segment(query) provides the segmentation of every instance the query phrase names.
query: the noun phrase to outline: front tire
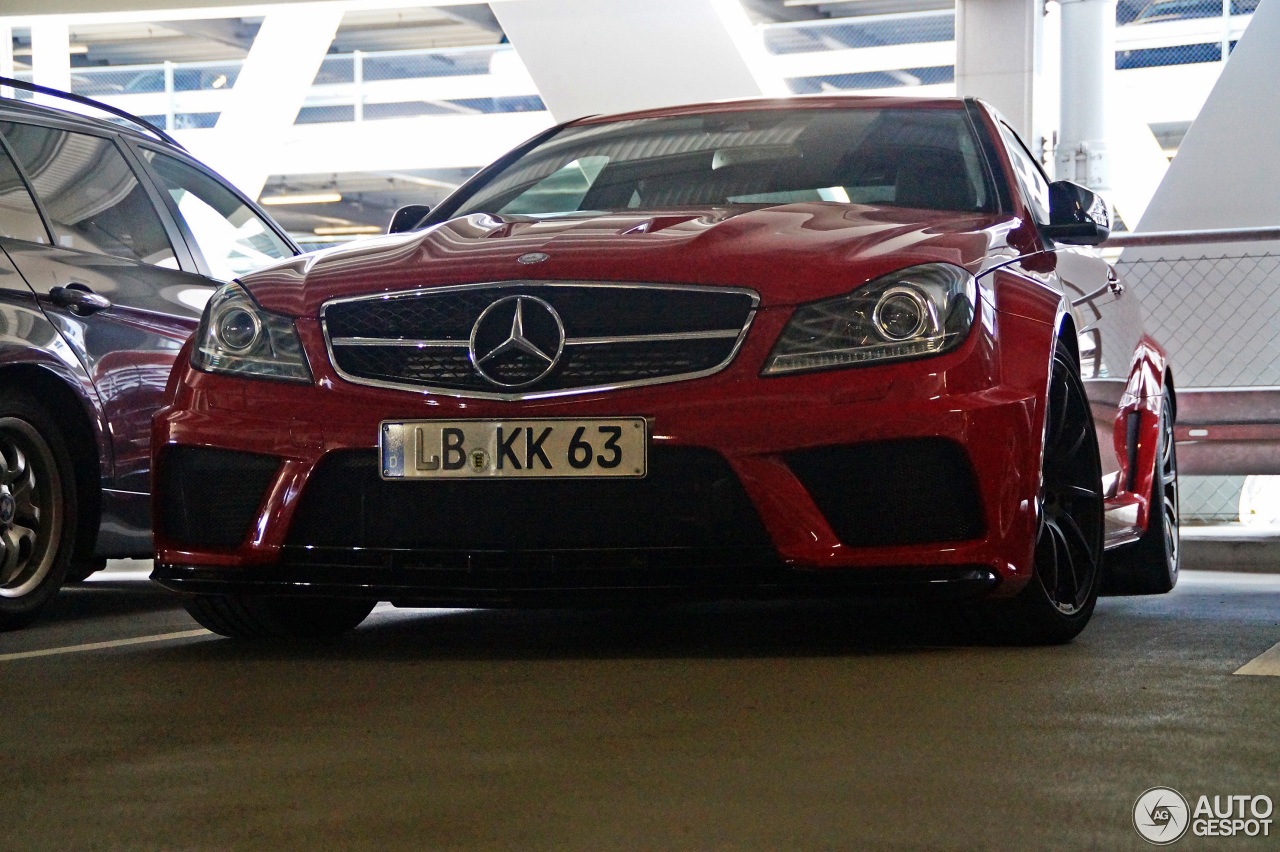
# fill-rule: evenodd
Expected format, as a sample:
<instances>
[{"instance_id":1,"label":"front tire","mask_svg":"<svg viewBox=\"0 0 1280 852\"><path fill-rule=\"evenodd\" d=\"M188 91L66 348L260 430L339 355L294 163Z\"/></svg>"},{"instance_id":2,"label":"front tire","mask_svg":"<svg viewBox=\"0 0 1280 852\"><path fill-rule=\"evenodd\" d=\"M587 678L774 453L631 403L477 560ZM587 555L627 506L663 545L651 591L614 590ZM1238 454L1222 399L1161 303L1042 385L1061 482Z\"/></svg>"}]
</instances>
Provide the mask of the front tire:
<instances>
[{"instance_id":1,"label":"front tire","mask_svg":"<svg viewBox=\"0 0 1280 852\"><path fill-rule=\"evenodd\" d=\"M245 595L196 595L184 598L183 603L188 612L199 624L215 633L232 638L321 638L337 636L353 629L365 619L375 606L376 601L320 598L279 598Z\"/></svg>"},{"instance_id":2,"label":"front tire","mask_svg":"<svg viewBox=\"0 0 1280 852\"><path fill-rule=\"evenodd\" d=\"M1099 590L1104 518L1100 460L1095 428L1082 381L1070 351L1060 341L1055 348L1047 405L1038 510L1039 524L1034 552L1034 576L1013 599L986 602L982 614L987 635L998 641L1023 645L1061 644L1072 640L1085 628L1093 613Z\"/></svg>"},{"instance_id":3,"label":"front tire","mask_svg":"<svg viewBox=\"0 0 1280 852\"><path fill-rule=\"evenodd\" d=\"M20 391L0 390L0 630L14 629L29 623L57 592L64 581L75 545L77 526L77 498L73 465L62 432L42 406Z\"/></svg>"},{"instance_id":4,"label":"front tire","mask_svg":"<svg viewBox=\"0 0 1280 852\"><path fill-rule=\"evenodd\" d=\"M1147 529L1138 541L1113 550L1107 557L1108 592L1132 595L1162 594L1171 591L1176 585L1180 568L1180 527L1177 462L1171 397L1167 387L1163 394Z\"/></svg>"}]
</instances>

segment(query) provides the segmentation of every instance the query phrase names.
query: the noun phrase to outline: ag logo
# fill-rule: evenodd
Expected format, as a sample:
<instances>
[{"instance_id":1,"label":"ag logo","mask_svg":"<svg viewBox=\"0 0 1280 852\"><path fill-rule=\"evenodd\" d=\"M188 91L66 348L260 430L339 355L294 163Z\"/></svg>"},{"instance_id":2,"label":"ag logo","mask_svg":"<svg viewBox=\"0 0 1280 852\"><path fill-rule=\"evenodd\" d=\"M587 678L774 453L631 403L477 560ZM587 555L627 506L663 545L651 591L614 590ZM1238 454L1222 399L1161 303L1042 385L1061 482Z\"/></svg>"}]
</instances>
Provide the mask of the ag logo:
<instances>
[{"instance_id":1,"label":"ag logo","mask_svg":"<svg viewBox=\"0 0 1280 852\"><path fill-rule=\"evenodd\" d=\"M1177 841L1186 833L1190 820L1190 814L1187 802L1181 794L1169 787L1153 787L1144 792L1135 803L1133 811L1133 823L1135 828L1144 839L1155 845L1168 845Z\"/></svg>"}]
</instances>

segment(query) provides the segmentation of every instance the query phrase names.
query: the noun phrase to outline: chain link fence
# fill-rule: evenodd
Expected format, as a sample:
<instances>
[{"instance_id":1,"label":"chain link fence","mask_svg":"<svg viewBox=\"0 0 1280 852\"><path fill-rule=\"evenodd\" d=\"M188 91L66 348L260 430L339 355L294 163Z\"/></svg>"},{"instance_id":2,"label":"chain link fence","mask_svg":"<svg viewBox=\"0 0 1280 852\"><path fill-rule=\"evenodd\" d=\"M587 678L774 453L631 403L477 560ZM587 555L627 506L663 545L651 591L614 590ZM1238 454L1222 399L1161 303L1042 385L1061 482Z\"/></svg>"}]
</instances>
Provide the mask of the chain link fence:
<instances>
[{"instance_id":1,"label":"chain link fence","mask_svg":"<svg viewBox=\"0 0 1280 852\"><path fill-rule=\"evenodd\" d=\"M1280 388L1280 246L1271 242L1248 245L1248 250L1211 251L1212 246L1171 246L1160 249L1129 249L1115 266L1127 288L1140 298L1147 330L1168 350L1178 388ZM1223 523L1240 521L1240 500L1246 476L1182 476L1181 502L1184 519L1189 523Z\"/></svg>"},{"instance_id":2,"label":"chain link fence","mask_svg":"<svg viewBox=\"0 0 1280 852\"><path fill-rule=\"evenodd\" d=\"M765 44L770 53L777 55L858 48L955 41L954 10L868 15L855 18L846 18L815 22L771 25L764 30Z\"/></svg>"}]
</instances>

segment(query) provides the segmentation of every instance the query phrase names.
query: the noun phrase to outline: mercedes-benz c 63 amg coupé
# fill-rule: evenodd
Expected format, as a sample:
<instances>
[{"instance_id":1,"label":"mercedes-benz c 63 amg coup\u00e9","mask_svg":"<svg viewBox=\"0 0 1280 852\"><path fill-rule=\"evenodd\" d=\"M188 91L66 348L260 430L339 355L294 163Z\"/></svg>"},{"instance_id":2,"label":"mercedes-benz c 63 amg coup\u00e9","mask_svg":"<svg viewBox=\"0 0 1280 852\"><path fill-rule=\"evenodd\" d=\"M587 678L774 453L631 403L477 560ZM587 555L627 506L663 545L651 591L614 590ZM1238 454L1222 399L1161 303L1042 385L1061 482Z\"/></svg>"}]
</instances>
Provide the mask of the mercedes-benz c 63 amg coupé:
<instances>
[{"instance_id":1,"label":"mercedes-benz c 63 amg coup\u00e9","mask_svg":"<svg viewBox=\"0 0 1280 852\"><path fill-rule=\"evenodd\" d=\"M224 635L327 634L355 627L379 600L401 605L522 605L681 596L839 595L867 589L962 589L965 609L1006 642L1067 642L1087 624L1103 581L1134 592L1168 591L1177 576L1177 495L1172 374L1161 349L1143 330L1137 304L1093 248L1111 228L1105 203L1080 185L1052 183L1000 115L979 101L817 98L704 105L574 121L547 131L483 170L435 209L401 210L389 235L277 264L218 290L171 379L168 401L154 423L157 580L181 593L197 621Z\"/></svg>"}]
</instances>

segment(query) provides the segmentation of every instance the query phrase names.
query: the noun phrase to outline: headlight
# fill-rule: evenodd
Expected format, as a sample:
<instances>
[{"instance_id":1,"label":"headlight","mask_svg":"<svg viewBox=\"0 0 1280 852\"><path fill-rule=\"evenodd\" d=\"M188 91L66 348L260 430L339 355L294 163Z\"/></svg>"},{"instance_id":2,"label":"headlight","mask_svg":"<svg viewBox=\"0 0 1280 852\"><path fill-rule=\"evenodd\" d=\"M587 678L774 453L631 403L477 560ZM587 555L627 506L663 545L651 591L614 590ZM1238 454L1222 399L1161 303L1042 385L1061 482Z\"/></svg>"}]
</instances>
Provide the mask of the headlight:
<instances>
[{"instance_id":1,"label":"headlight","mask_svg":"<svg viewBox=\"0 0 1280 852\"><path fill-rule=\"evenodd\" d=\"M780 336L762 374L769 375L843 367L933 355L952 350L964 340L972 324L976 294L975 279L963 268L938 262L907 268L868 283L850 294L798 307Z\"/></svg>"},{"instance_id":2,"label":"headlight","mask_svg":"<svg viewBox=\"0 0 1280 852\"><path fill-rule=\"evenodd\" d=\"M204 371L310 383L312 375L299 341L293 319L263 310L241 286L232 283L223 286L213 294L206 307L196 334L197 344L192 352L191 361L193 367Z\"/></svg>"}]
</instances>

